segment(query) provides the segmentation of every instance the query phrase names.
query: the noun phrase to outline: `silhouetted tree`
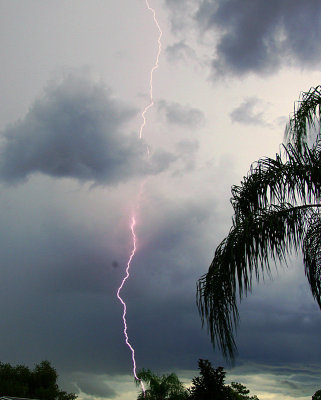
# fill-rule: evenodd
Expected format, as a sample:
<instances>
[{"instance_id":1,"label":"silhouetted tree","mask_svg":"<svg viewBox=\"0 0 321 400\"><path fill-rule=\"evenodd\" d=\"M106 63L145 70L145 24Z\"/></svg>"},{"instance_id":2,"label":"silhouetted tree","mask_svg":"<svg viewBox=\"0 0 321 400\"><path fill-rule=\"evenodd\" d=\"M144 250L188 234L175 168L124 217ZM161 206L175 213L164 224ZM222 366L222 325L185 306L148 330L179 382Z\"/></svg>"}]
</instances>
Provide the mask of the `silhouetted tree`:
<instances>
[{"instance_id":1,"label":"silhouetted tree","mask_svg":"<svg viewBox=\"0 0 321 400\"><path fill-rule=\"evenodd\" d=\"M321 309L321 207L320 201L321 193L321 137L320 132L321 110L321 87L319 86L303 94L286 129L288 143L282 146L282 151L274 158L263 158L251 166L250 170L239 186L233 186L231 202L234 209L234 215L231 228L227 236L216 249L214 257L207 274L203 275L198 282L197 300L202 322L207 324L213 346L218 345L226 357L233 359L236 353L234 334L239 319L237 299L241 299L251 291L253 280L270 273L270 261L285 262L290 251L302 249L306 274L309 282L312 294ZM307 146L307 138L312 129L317 132L313 145Z\"/></svg>"},{"instance_id":2,"label":"silhouetted tree","mask_svg":"<svg viewBox=\"0 0 321 400\"><path fill-rule=\"evenodd\" d=\"M236 382L232 382L230 386L229 387L229 399L232 400L259 400L257 396L255 395L251 396L249 395L250 391L243 384Z\"/></svg>"},{"instance_id":3,"label":"silhouetted tree","mask_svg":"<svg viewBox=\"0 0 321 400\"><path fill-rule=\"evenodd\" d=\"M316 391L312 397L312 400L321 400L321 390L317 390L319 391Z\"/></svg>"},{"instance_id":4,"label":"silhouetted tree","mask_svg":"<svg viewBox=\"0 0 321 400\"><path fill-rule=\"evenodd\" d=\"M4 395L8 395L16 397L28 397L29 391L29 387L31 379L31 371L26 366L20 365L13 367L7 363L6 364L0 363L0 393Z\"/></svg>"},{"instance_id":5,"label":"silhouetted tree","mask_svg":"<svg viewBox=\"0 0 321 400\"><path fill-rule=\"evenodd\" d=\"M138 396L138 400L144 400L142 399L151 400L187 400L188 396L188 392L187 391L179 380L176 374L174 373L162 375L158 375L154 374L151 370L147 369L141 369L137 374L138 378L146 385L146 389L145 394L142 390ZM137 386L140 385L140 381L136 381Z\"/></svg>"},{"instance_id":6,"label":"silhouetted tree","mask_svg":"<svg viewBox=\"0 0 321 400\"><path fill-rule=\"evenodd\" d=\"M0 362L0 394L6 396L32 398L43 400L74 400L78 397L72 393L68 393L59 389L57 382L58 376L57 372L51 365L49 361L43 361L35 366L34 370L30 370L27 366L19 365L14 367L7 363L5 364Z\"/></svg>"},{"instance_id":7,"label":"silhouetted tree","mask_svg":"<svg viewBox=\"0 0 321 400\"><path fill-rule=\"evenodd\" d=\"M200 376L196 377L192 380L192 385L189 391L191 400L226 400L229 394L229 390L224 383L226 374L223 367L219 367L215 369L212 367L211 363L207 360L200 359L198 363L198 367L200 371Z\"/></svg>"},{"instance_id":8,"label":"silhouetted tree","mask_svg":"<svg viewBox=\"0 0 321 400\"><path fill-rule=\"evenodd\" d=\"M226 373L223 367L213 368L210 361L206 360L200 359L198 363L200 372L200 376L196 377L192 380L192 386L188 390L190 394L189 400L260 400L255 396L249 396L250 391L243 385L233 381L230 386L225 384Z\"/></svg>"}]
</instances>

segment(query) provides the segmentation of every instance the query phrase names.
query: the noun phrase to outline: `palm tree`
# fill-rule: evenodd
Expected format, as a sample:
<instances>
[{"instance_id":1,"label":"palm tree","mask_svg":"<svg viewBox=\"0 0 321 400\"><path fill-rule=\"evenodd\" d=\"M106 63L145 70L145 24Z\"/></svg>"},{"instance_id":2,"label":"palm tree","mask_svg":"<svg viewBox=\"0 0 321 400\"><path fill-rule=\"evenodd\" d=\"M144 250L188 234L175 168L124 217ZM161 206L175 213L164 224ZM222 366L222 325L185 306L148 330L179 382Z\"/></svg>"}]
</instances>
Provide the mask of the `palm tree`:
<instances>
[{"instance_id":1,"label":"palm tree","mask_svg":"<svg viewBox=\"0 0 321 400\"><path fill-rule=\"evenodd\" d=\"M287 140L275 158L262 158L252 165L248 173L239 186L233 186L231 202L234 210L231 228L227 236L218 246L208 272L199 279L197 286L197 301L203 324L206 323L214 346L218 346L226 358L234 359L237 350L234 336L239 320L237 298L241 299L252 289L253 279L257 281L266 274L270 275L270 262L285 262L290 252L302 250L305 270L313 296L321 309L321 206L320 202L321 190L321 85L302 94L286 129ZM318 131L312 145L306 144L313 131Z\"/></svg>"},{"instance_id":2,"label":"palm tree","mask_svg":"<svg viewBox=\"0 0 321 400\"><path fill-rule=\"evenodd\" d=\"M148 387L144 393L142 390L138 396L138 400L183 400L187 399L187 391L179 380L175 373L160 376L155 374L149 369L141 369L137 374L138 380L135 381L138 386L142 380Z\"/></svg>"}]
</instances>

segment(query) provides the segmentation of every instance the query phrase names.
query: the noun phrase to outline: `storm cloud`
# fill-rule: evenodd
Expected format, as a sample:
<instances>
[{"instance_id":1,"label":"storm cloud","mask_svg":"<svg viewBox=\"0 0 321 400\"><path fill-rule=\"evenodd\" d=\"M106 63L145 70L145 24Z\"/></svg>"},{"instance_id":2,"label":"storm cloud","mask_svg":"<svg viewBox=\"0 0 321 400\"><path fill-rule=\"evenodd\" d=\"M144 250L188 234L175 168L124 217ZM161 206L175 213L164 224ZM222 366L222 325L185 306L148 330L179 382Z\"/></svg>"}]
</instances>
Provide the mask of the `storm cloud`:
<instances>
[{"instance_id":1,"label":"storm cloud","mask_svg":"<svg viewBox=\"0 0 321 400\"><path fill-rule=\"evenodd\" d=\"M215 48L215 56L212 62L212 67L214 72L222 73L226 70L234 74L245 74L250 72L261 73L270 73L285 65L292 64L307 66L320 62L321 46L319 39L321 35L321 5L319 1L315 0L300 1L286 0L257 1L247 0L241 2L236 0L223 0L217 1L203 0L196 15L196 21L203 30L207 31L212 30L216 36L218 32L220 36Z\"/></svg>"},{"instance_id":2,"label":"storm cloud","mask_svg":"<svg viewBox=\"0 0 321 400\"><path fill-rule=\"evenodd\" d=\"M71 190L77 184L65 186L71 188L59 208L55 194L58 186L46 184L46 177L39 177L28 182L29 190L23 185L7 189L1 200L0 220L2 229L6 232L0 244L3 266L0 287L1 298L0 309L5 328L2 333L2 343L7 343L2 353L4 361L10 357L20 362L37 360L44 355L61 371L79 371L74 380L82 391L90 395L109 397L113 395L100 376L95 392L85 374L109 374L130 372L129 353L123 339L122 330L121 306L116 297L116 290L122 280L131 243L127 223L128 215L121 216L121 195L113 202L110 194L106 199L103 188L98 187L87 193ZM181 199L178 203L155 194L153 200L144 203L144 226L139 227L138 251L134 260L131 278L123 292L128 305L128 322L140 365L154 369L167 368L170 363L184 368L184 361L188 361L192 368L196 362L194 351L200 346L200 323L195 304L195 281L199 274L198 268L202 264L207 266L207 251L200 251L206 244L201 234L208 221L212 221L213 207L202 208L203 203ZM121 217L125 218L126 225L122 230L118 224ZM210 349L210 342L205 339L201 347ZM25 212L23 218L18 211L23 203ZM113 260L117 260L119 267L113 268ZM62 189L65 185L60 181L56 184ZM179 335L183 338L178 345L176 339ZM103 198L103 210L98 206ZM90 206L92 214L85 211ZM65 197L61 189L58 195ZM95 222L92 216L98 214ZM204 331L201 336L207 337Z\"/></svg>"},{"instance_id":3,"label":"storm cloud","mask_svg":"<svg viewBox=\"0 0 321 400\"><path fill-rule=\"evenodd\" d=\"M262 108L262 103L259 98L254 97L250 97L252 98L247 98L237 107L229 114L233 122L241 123L242 124L249 125L268 126L264 119L264 111L257 111L258 107Z\"/></svg>"},{"instance_id":4,"label":"storm cloud","mask_svg":"<svg viewBox=\"0 0 321 400\"><path fill-rule=\"evenodd\" d=\"M163 113L168 123L182 126L185 128L195 129L204 123L205 119L203 112L200 110L187 105L184 106L176 102L168 102L164 100L160 100L158 104L158 108L159 112Z\"/></svg>"},{"instance_id":5,"label":"storm cloud","mask_svg":"<svg viewBox=\"0 0 321 400\"><path fill-rule=\"evenodd\" d=\"M122 306L116 296L134 245L130 223L135 212L136 253L132 260L130 276L121 293L126 301L129 339L135 349L137 368L149 368L156 373L176 372L188 384L197 373L198 358L210 359L215 366L226 365L219 350L213 350L208 333L202 326L195 299L197 280L207 271L216 248L229 231L233 209L229 201L231 185L238 184L254 160L262 156L274 156L282 139L285 121L298 94L319 81L319 73L313 70L319 59L320 15L318 2L304 1L167 0L149 3L154 7L163 33L159 66L153 75L153 107L148 109L142 140L138 139L138 129L142 121L141 113L150 101L150 73L157 54L159 32L145 2L114 2L67 0L56 2L3 0L0 14L2 55L0 89L0 242L1 264L0 294L1 336L1 362L32 366L47 358L58 371L62 390L77 391L80 400L130 400L138 397L132 373L132 359L123 334ZM273 279L255 284L252 292L240 305L240 323L236 338L239 351L235 370L228 369L227 379L243 383L261 398L282 400L304 394L308 398L320 387L321 313L311 294L301 258L292 257L287 270L271 271Z\"/></svg>"},{"instance_id":6,"label":"storm cloud","mask_svg":"<svg viewBox=\"0 0 321 400\"><path fill-rule=\"evenodd\" d=\"M7 183L17 183L25 180L31 174L40 173L54 177L63 178L75 178L81 181L91 181L111 185L126 181L132 177L150 173L155 174L166 168L176 158L167 152L160 150L155 151L150 160L146 160L146 144L135 135L131 135L126 132L125 124L136 114L135 110L115 100L108 89L101 85L91 82L88 78L74 74L70 74L61 80L50 83L45 90L43 96L36 100L25 117L10 126L2 132L2 137L0 169L0 178Z\"/></svg>"},{"instance_id":7,"label":"storm cloud","mask_svg":"<svg viewBox=\"0 0 321 400\"><path fill-rule=\"evenodd\" d=\"M251 73L263 75L274 73L284 66L290 66L313 67L320 64L321 58L321 45L319 39L321 35L321 3L317 0L308 0L303 2L299 0L273 0L269 1L261 0L254 1L250 0L241 1L235 0L195 0L184 9L179 6L179 2L172 0L167 0L167 5L171 13L172 27L173 31L183 33L188 21L193 21L201 34L208 34L206 41L208 46L212 37L212 54L211 65L212 77L215 78L220 75L230 74L239 76Z\"/></svg>"}]
</instances>

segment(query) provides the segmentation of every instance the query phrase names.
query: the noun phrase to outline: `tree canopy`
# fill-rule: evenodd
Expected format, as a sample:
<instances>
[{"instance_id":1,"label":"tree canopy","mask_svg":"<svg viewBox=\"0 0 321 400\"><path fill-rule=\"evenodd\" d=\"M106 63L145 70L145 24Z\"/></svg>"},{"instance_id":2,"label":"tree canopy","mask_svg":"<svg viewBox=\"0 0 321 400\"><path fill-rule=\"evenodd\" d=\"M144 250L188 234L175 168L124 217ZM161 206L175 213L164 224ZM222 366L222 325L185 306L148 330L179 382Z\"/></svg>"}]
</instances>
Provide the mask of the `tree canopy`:
<instances>
[{"instance_id":1,"label":"tree canopy","mask_svg":"<svg viewBox=\"0 0 321 400\"><path fill-rule=\"evenodd\" d=\"M143 369L139 371L137 375L139 379L135 381L138 387L142 382L146 385L145 394L142 389L138 396L138 400L215 400L258 400L257 396L249 396L249 391L242 383L232 382L230 386L225 384L225 379L226 373L223 367L214 368L209 360L200 359L198 363L198 367L200 371L199 376L193 378L191 386L186 389L175 373L160 375L154 373L148 369Z\"/></svg>"},{"instance_id":2,"label":"tree canopy","mask_svg":"<svg viewBox=\"0 0 321 400\"><path fill-rule=\"evenodd\" d=\"M219 400L225 400L228 396L228 387L224 383L226 374L223 367L219 367L214 369L209 361L200 359L198 364L200 372L200 376L196 377L192 380L192 385L190 389L190 400L210 400L214 399Z\"/></svg>"},{"instance_id":3,"label":"tree canopy","mask_svg":"<svg viewBox=\"0 0 321 400\"><path fill-rule=\"evenodd\" d=\"M238 306L237 302L250 292L254 278L258 281L261 277L271 274L270 265L271 261L285 263L290 252L302 250L306 274L313 296L321 308L321 150L320 124L321 87L319 86L303 93L286 128L287 143L283 144L279 153L275 158L263 157L252 165L248 173L239 186L233 186L231 202L234 210L231 229L226 237L217 247L211 264L207 273L198 280L197 300L202 322L207 324L213 345L221 348L224 356L231 359L235 357L237 349L234 336L239 320ZM308 138L312 131L316 136L314 142L308 146Z\"/></svg>"},{"instance_id":4,"label":"tree canopy","mask_svg":"<svg viewBox=\"0 0 321 400\"><path fill-rule=\"evenodd\" d=\"M255 396L249 396L250 391L245 386L240 383L232 382L231 385L226 385L225 382L226 373L223 367L214 368L209 360L199 359L198 366L200 371L200 375L192 380L192 385L188 390L190 395L188 400L260 400Z\"/></svg>"},{"instance_id":5,"label":"tree canopy","mask_svg":"<svg viewBox=\"0 0 321 400\"><path fill-rule=\"evenodd\" d=\"M317 391L316 391L312 397L312 400L321 400L321 389Z\"/></svg>"},{"instance_id":6,"label":"tree canopy","mask_svg":"<svg viewBox=\"0 0 321 400\"><path fill-rule=\"evenodd\" d=\"M72 393L68 393L59 389L57 382L58 376L57 372L51 365L49 361L43 361L39 364L37 364L33 370L23 365L12 366L8 363L0 363L0 393L5 396L28 398L43 400L74 400L78 397Z\"/></svg>"},{"instance_id":7,"label":"tree canopy","mask_svg":"<svg viewBox=\"0 0 321 400\"><path fill-rule=\"evenodd\" d=\"M135 381L138 386L142 380L147 386L147 387L144 393L143 389L138 396L138 400L144 400L142 399L151 400L185 400L189 397L187 391L184 386L180 381L175 373L160 375L155 374L151 370L147 369L141 369L137 374L138 380Z\"/></svg>"}]
</instances>

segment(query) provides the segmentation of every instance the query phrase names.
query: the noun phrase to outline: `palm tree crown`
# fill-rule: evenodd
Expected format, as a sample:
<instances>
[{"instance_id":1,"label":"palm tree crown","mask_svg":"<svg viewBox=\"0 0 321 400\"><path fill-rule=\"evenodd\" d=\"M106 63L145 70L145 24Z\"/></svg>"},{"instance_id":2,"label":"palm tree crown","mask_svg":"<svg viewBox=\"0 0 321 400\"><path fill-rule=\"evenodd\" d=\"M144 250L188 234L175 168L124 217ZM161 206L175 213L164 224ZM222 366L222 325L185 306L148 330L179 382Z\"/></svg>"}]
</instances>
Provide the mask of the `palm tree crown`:
<instances>
[{"instance_id":1,"label":"palm tree crown","mask_svg":"<svg viewBox=\"0 0 321 400\"><path fill-rule=\"evenodd\" d=\"M231 202L234 212L231 228L227 236L218 246L208 272L199 279L197 287L197 301L203 324L207 323L213 345L219 345L225 357L233 359L236 353L236 346L234 335L239 319L237 298L242 299L251 289L254 277L257 281L266 274L270 275L270 261L286 262L286 257L292 251L302 250L305 270L311 289L312 294L321 308L321 141L320 129L321 113L321 87L319 86L303 93L286 128L287 143L282 145L280 153L274 158L262 158L252 165L248 174L238 187L233 185ZM312 145L307 146L307 139L312 129L319 130Z\"/></svg>"},{"instance_id":2,"label":"palm tree crown","mask_svg":"<svg viewBox=\"0 0 321 400\"><path fill-rule=\"evenodd\" d=\"M137 376L140 380L136 380L136 384L140 385L141 380L148 385L147 389L145 391L141 391L138 397L138 400L186 400L188 396L187 392L183 385L180 381L175 373L160 375L154 374L151 370L147 369L142 369L138 372Z\"/></svg>"}]
</instances>

